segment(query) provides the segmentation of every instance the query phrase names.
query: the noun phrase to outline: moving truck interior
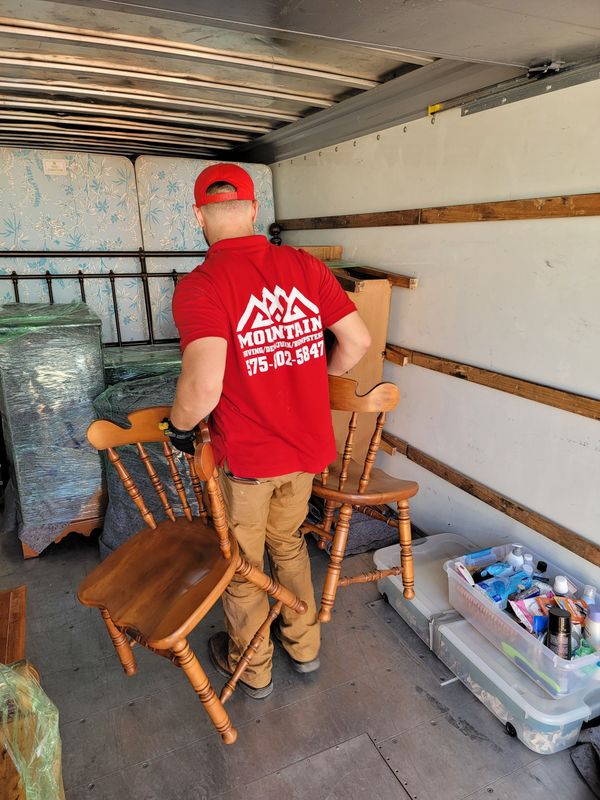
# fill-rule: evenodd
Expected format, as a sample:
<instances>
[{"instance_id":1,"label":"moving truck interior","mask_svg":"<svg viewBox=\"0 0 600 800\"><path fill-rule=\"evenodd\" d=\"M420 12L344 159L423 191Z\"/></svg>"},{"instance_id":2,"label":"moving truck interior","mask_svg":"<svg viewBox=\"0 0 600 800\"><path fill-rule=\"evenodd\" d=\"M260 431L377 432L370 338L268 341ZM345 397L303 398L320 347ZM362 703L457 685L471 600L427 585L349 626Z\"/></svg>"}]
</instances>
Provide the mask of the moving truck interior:
<instances>
[{"instance_id":1,"label":"moving truck interior","mask_svg":"<svg viewBox=\"0 0 600 800\"><path fill-rule=\"evenodd\" d=\"M297 0L288 3L263 0L0 0L0 800L269 800L286 796L295 800L589 800L600 797L600 156L600 4L595 0L409 0ZM266 523L267 559L252 560L226 486L250 498L283 471L235 471L236 452L221 456L219 421L228 383L180 448L174 402L186 342L172 304L208 282L236 239L211 233L209 208L238 209L255 198L252 242L275 263L300 264L366 325L355 367L335 370L346 336L336 317L301 288L274 283L242 300L246 310L225 340L210 328L227 299L218 292L193 322L226 346L229 371L235 342L253 386L320 366L319 379L303 381L286 411L279 389L264 400L290 422L280 441L316 442L312 409L322 388L329 434L339 456L320 471L298 466L311 499L286 535L308 553L316 604L288 581ZM259 629L235 645L227 604L242 585L269 610ZM321 622L319 656L295 657L285 632L314 606ZM246 445L257 465L276 456L268 420ZM272 648L272 688L251 684L264 648ZM223 672L213 646L223 630L226 606L230 657ZM216 178L202 195L198 175L217 164ZM239 404L231 412L242 430L255 431Z\"/></svg>"}]
</instances>

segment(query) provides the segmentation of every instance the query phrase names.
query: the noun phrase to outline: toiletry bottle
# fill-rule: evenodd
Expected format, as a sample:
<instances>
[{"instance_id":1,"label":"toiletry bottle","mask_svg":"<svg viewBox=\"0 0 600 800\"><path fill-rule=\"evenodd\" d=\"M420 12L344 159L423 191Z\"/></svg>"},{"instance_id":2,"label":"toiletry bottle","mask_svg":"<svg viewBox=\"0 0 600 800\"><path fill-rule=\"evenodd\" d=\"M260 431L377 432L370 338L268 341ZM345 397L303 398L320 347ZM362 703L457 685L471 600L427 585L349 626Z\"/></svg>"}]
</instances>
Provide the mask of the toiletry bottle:
<instances>
[{"instance_id":1,"label":"toiletry bottle","mask_svg":"<svg viewBox=\"0 0 600 800\"><path fill-rule=\"evenodd\" d=\"M589 607L589 609L585 624L585 637L588 644L596 650L600 650L600 608L593 605Z\"/></svg>"},{"instance_id":2,"label":"toiletry bottle","mask_svg":"<svg viewBox=\"0 0 600 800\"><path fill-rule=\"evenodd\" d=\"M588 606L594 605L596 600L596 587L589 585L585 585L582 594L582 598Z\"/></svg>"},{"instance_id":3,"label":"toiletry bottle","mask_svg":"<svg viewBox=\"0 0 600 800\"><path fill-rule=\"evenodd\" d=\"M562 596L568 596L569 592L568 582L566 576L562 575L556 575L553 585L553 590L555 595Z\"/></svg>"},{"instance_id":4,"label":"toiletry bottle","mask_svg":"<svg viewBox=\"0 0 600 800\"><path fill-rule=\"evenodd\" d=\"M550 607L548 618L548 630L546 646L560 658L567 659L571 659L571 618L569 613L565 610L558 607Z\"/></svg>"},{"instance_id":5,"label":"toiletry bottle","mask_svg":"<svg viewBox=\"0 0 600 800\"><path fill-rule=\"evenodd\" d=\"M519 545L515 545L507 556L506 561L513 567L516 572L522 570L523 565L524 561L523 554L523 546Z\"/></svg>"},{"instance_id":6,"label":"toiletry bottle","mask_svg":"<svg viewBox=\"0 0 600 800\"><path fill-rule=\"evenodd\" d=\"M523 556L524 562L522 568L531 578L534 572L533 555L530 553L525 553Z\"/></svg>"},{"instance_id":7,"label":"toiletry bottle","mask_svg":"<svg viewBox=\"0 0 600 800\"><path fill-rule=\"evenodd\" d=\"M547 575L547 571L548 567L546 562L542 560L537 562L535 571L533 575L534 579L541 579L547 581L548 579Z\"/></svg>"}]
</instances>

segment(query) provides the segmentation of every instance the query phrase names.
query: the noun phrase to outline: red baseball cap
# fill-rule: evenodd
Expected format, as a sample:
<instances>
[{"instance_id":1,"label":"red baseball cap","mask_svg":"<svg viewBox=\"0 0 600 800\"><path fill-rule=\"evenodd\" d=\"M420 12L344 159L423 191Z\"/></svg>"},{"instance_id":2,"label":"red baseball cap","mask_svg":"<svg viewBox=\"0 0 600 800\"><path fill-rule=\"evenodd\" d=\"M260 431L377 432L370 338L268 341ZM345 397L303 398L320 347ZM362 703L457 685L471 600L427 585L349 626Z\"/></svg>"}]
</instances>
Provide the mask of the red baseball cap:
<instances>
[{"instance_id":1,"label":"red baseball cap","mask_svg":"<svg viewBox=\"0 0 600 800\"><path fill-rule=\"evenodd\" d=\"M254 185L251 177L244 169L234 163L219 163L205 168L196 179L194 189L195 202L197 206L226 201L237 200L255 200ZM235 192L223 192L215 194L207 195L206 191L211 185L218 182L228 183L235 187Z\"/></svg>"}]
</instances>

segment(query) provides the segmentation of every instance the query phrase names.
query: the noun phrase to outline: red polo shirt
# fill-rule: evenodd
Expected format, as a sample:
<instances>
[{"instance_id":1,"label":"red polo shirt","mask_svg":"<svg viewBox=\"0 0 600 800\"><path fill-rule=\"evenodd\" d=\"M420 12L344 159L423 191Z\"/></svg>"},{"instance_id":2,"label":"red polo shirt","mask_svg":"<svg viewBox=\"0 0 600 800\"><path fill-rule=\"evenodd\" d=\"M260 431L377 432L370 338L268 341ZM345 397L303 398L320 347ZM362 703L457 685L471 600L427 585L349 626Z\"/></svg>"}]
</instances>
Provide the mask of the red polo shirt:
<instances>
[{"instance_id":1,"label":"red polo shirt","mask_svg":"<svg viewBox=\"0 0 600 800\"><path fill-rule=\"evenodd\" d=\"M306 252L289 247L271 245L264 236L256 235L220 241L210 247L205 261L178 283L173 300L173 316L180 334L182 351L191 341L206 337L219 337L227 340L227 352L222 395L209 420L212 441L218 463L227 460L230 469L236 476L262 478L302 471L316 473L336 458L336 451L329 405L328 382L323 330L356 309L326 265Z\"/></svg>"}]
</instances>

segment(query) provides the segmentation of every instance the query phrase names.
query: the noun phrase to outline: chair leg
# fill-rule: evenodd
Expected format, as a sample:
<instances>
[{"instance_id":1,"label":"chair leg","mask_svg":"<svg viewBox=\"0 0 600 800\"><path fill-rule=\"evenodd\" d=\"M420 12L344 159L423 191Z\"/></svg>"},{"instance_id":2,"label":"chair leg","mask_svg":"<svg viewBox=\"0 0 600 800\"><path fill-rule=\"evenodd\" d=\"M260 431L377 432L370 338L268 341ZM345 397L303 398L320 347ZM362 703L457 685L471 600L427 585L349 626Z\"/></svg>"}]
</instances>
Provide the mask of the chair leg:
<instances>
[{"instance_id":1,"label":"chair leg","mask_svg":"<svg viewBox=\"0 0 600 800\"><path fill-rule=\"evenodd\" d=\"M399 521L399 533L403 582L404 589L403 594L404 598L409 600L415 598L414 583L414 570L412 554L412 540L408 500L403 500L398 502Z\"/></svg>"},{"instance_id":2,"label":"chair leg","mask_svg":"<svg viewBox=\"0 0 600 800\"><path fill-rule=\"evenodd\" d=\"M186 639L176 643L172 650L176 657L178 665L182 668L195 691L198 695L207 713L217 730L221 734L224 744L233 744L237 738L237 733L222 703L217 696L209 681L207 676L194 653L191 649Z\"/></svg>"},{"instance_id":3,"label":"chair leg","mask_svg":"<svg viewBox=\"0 0 600 800\"><path fill-rule=\"evenodd\" d=\"M236 574L252 583L277 601L281 601L286 606L300 614L306 613L307 609L307 604L279 583L268 576L259 569L251 564L245 559L240 557L238 565L236 569Z\"/></svg>"},{"instance_id":4,"label":"chair leg","mask_svg":"<svg viewBox=\"0 0 600 800\"><path fill-rule=\"evenodd\" d=\"M321 526L325 533L329 533L332 525L334 515L335 505L333 501L326 500L325 502L323 519ZM318 548L325 551L327 544L327 539L320 537L317 544Z\"/></svg>"},{"instance_id":5,"label":"chair leg","mask_svg":"<svg viewBox=\"0 0 600 800\"><path fill-rule=\"evenodd\" d=\"M220 696L221 701L224 703L231 697L236 687L238 682L257 651L260 645L268 635L272 624L279 615L282 607L282 602L278 601L275 605L272 606L265 620L256 632L251 641L246 648L240 659L232 676L222 689Z\"/></svg>"},{"instance_id":6,"label":"chair leg","mask_svg":"<svg viewBox=\"0 0 600 800\"><path fill-rule=\"evenodd\" d=\"M340 507L338 520L335 530L330 554L330 558L321 599L321 604L318 618L321 623L331 622L331 611L334 604L348 536L349 526L353 510L351 505L345 504Z\"/></svg>"},{"instance_id":7,"label":"chair leg","mask_svg":"<svg viewBox=\"0 0 600 800\"><path fill-rule=\"evenodd\" d=\"M109 634L125 673L129 676L137 674L137 664L130 645L126 635L116 627L108 611L102 607L101 613Z\"/></svg>"}]
</instances>

